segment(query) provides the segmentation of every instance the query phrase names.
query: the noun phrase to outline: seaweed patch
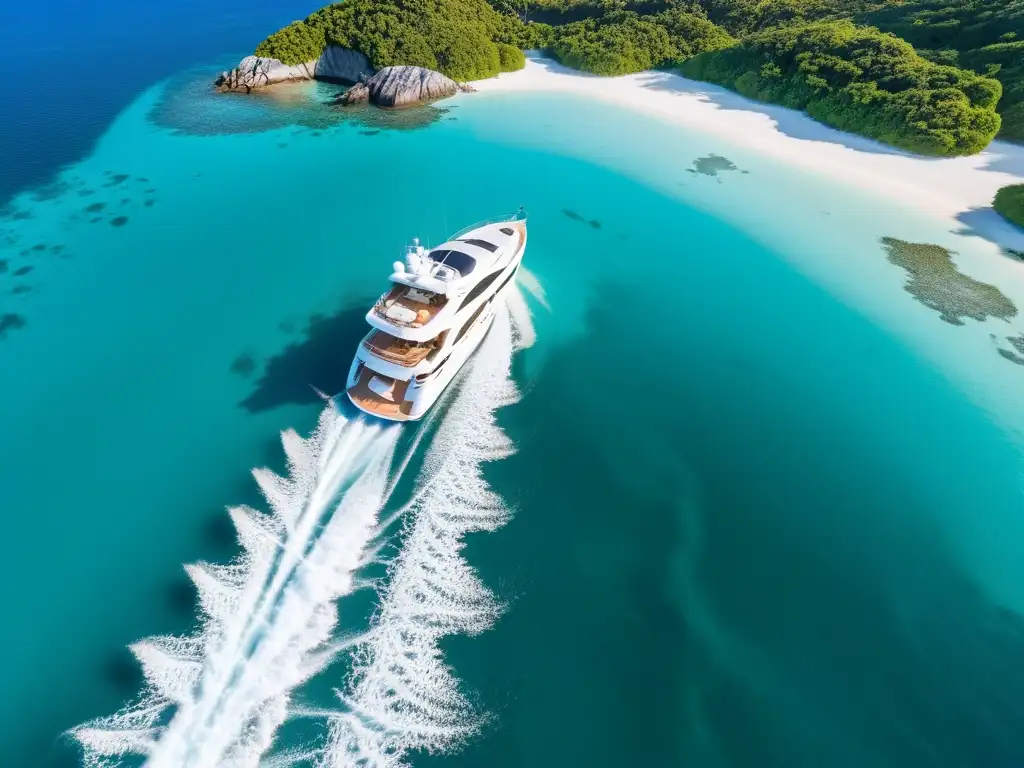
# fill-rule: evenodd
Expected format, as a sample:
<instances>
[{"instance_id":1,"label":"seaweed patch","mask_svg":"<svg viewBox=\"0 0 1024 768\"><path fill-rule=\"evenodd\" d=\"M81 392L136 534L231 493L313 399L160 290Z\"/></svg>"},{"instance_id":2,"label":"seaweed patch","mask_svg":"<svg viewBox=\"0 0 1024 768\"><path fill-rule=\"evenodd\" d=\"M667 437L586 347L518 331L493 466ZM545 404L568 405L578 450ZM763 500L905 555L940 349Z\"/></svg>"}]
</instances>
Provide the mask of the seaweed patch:
<instances>
[{"instance_id":1,"label":"seaweed patch","mask_svg":"<svg viewBox=\"0 0 1024 768\"><path fill-rule=\"evenodd\" d=\"M1015 316L1018 310L1011 300L995 286L975 280L959 271L952 258L954 252L937 245L906 242L895 238L885 237L881 240L890 262L906 270L909 276L903 288L925 306L939 313L942 320L953 325L964 325L964 318L970 318L979 321L995 318L1007 321Z\"/></svg>"},{"instance_id":2,"label":"seaweed patch","mask_svg":"<svg viewBox=\"0 0 1024 768\"><path fill-rule=\"evenodd\" d=\"M0 316L0 340L6 339L10 331L18 330L24 328L26 324L24 317L15 313L6 313Z\"/></svg>"},{"instance_id":3,"label":"seaweed patch","mask_svg":"<svg viewBox=\"0 0 1024 768\"><path fill-rule=\"evenodd\" d=\"M115 227L121 227L125 225L128 221L128 216L117 216L110 221L110 224Z\"/></svg>"},{"instance_id":4,"label":"seaweed patch","mask_svg":"<svg viewBox=\"0 0 1024 768\"><path fill-rule=\"evenodd\" d=\"M255 371L257 366L254 358L249 353L242 353L231 363L230 372L243 378L249 378Z\"/></svg>"},{"instance_id":5,"label":"seaweed patch","mask_svg":"<svg viewBox=\"0 0 1024 768\"><path fill-rule=\"evenodd\" d=\"M712 153L707 156L696 159L693 163L693 168L687 169L689 173L709 176L720 180L719 175L721 173L738 170L737 166L728 159L724 157Z\"/></svg>"},{"instance_id":6,"label":"seaweed patch","mask_svg":"<svg viewBox=\"0 0 1024 768\"><path fill-rule=\"evenodd\" d=\"M23 276L28 274L33 271L34 267L31 265L25 265L15 270L12 274L15 276Z\"/></svg>"},{"instance_id":7,"label":"seaweed patch","mask_svg":"<svg viewBox=\"0 0 1024 768\"><path fill-rule=\"evenodd\" d=\"M105 209L107 203L101 202L93 203L86 207L85 211L89 213L94 213L99 212Z\"/></svg>"}]
</instances>

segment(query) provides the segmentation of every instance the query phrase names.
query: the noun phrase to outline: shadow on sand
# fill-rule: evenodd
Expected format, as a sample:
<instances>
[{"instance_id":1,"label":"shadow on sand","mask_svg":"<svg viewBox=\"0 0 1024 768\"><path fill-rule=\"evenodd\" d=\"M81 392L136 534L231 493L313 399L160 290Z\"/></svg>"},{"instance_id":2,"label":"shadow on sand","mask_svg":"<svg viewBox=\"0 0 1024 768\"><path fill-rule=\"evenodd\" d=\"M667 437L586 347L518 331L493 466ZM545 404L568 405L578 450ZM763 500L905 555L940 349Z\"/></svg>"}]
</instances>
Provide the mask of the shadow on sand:
<instances>
[{"instance_id":1,"label":"shadow on sand","mask_svg":"<svg viewBox=\"0 0 1024 768\"><path fill-rule=\"evenodd\" d=\"M1001 245L1006 253L1013 258L1018 258L1012 252L1024 252L1024 230L1012 225L991 207L970 208L957 216L957 221L964 226L953 230L955 234L980 238Z\"/></svg>"}]
</instances>

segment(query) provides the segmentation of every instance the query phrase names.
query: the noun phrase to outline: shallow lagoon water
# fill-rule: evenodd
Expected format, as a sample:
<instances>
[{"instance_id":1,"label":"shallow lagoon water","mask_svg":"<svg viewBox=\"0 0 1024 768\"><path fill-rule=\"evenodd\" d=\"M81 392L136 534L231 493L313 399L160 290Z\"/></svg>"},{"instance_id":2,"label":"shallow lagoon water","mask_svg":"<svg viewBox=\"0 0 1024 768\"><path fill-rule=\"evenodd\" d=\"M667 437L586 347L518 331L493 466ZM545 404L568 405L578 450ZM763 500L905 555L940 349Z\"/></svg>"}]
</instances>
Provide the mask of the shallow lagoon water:
<instances>
[{"instance_id":1,"label":"shallow lagoon water","mask_svg":"<svg viewBox=\"0 0 1024 768\"><path fill-rule=\"evenodd\" d=\"M2 312L22 319L0 341L3 376L4 484L12 543L0 571L6 602L20 629L4 638L3 753L20 765L74 765L75 751L58 737L63 728L119 708L140 683L124 645L149 634L185 630L195 614L181 562L228 558L235 549L223 505L255 501L249 467L281 464L278 430L313 425L322 391L339 389L371 302L400 246L414 234L432 242L468 222L525 205L531 216L527 265L543 284L549 308L534 303L539 342L516 362L524 399L499 414L519 453L488 469L493 485L518 511L506 529L470 539L468 558L511 607L492 632L448 643L454 667L495 723L451 763L552 765L687 761L707 765L995 765L1020 759L1019 670L1024 647L1019 383L1024 369L999 355L989 336L1020 334L1020 318L950 325L904 290L908 273L887 259L882 236L957 250L961 266L1020 302L1020 278L983 243L947 232L939 223L651 120L580 100L544 96L458 97L416 127L337 120L317 107L295 119L285 107L203 99L184 75L141 95L104 134L93 153L48 186L16 197L0 225Z\"/></svg>"}]
</instances>

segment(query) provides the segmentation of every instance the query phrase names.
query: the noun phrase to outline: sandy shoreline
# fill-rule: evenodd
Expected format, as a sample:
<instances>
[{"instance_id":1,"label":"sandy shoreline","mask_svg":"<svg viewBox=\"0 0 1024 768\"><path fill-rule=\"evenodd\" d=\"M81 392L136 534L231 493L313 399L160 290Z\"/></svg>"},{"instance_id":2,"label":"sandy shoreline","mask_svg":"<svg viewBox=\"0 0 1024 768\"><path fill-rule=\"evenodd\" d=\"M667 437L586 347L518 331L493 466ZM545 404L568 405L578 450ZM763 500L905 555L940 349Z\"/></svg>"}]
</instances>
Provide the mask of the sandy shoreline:
<instances>
[{"instance_id":1,"label":"sandy shoreline","mask_svg":"<svg viewBox=\"0 0 1024 768\"><path fill-rule=\"evenodd\" d=\"M860 137L831 129L794 110L751 101L725 89L664 72L647 72L618 77L600 77L577 72L547 59L531 56L523 70L472 83L480 93L534 92L567 92L604 100L625 108L647 113L816 173L840 179L872 193L887 196L925 212L968 228L1003 247L1024 252L1024 233L1003 220L990 206L997 189L1005 185L1024 182L1024 146L995 141L982 153L968 157L935 159L913 156Z\"/></svg>"}]
</instances>

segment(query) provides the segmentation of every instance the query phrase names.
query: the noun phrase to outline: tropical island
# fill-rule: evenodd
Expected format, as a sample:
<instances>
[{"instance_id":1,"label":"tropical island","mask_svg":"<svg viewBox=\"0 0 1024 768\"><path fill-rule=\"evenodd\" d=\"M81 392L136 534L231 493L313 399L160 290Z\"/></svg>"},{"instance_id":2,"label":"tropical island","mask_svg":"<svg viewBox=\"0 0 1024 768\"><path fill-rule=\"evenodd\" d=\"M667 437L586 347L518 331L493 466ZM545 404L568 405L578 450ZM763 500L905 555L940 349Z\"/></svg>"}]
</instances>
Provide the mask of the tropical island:
<instances>
[{"instance_id":1,"label":"tropical island","mask_svg":"<svg viewBox=\"0 0 1024 768\"><path fill-rule=\"evenodd\" d=\"M315 61L331 47L361 53L372 71L396 65L410 65L436 71L457 82L485 79L524 66L523 49L541 49L571 68L602 75L619 75L653 69L675 69L688 78L716 83L753 99L803 110L820 122L926 156L967 155L981 151L994 137L1024 141L1024 8L1012 0L928 0L908 3L889 0L491 0L348 0L325 7L275 32L256 47L255 54L292 67Z\"/></svg>"},{"instance_id":2,"label":"tropical island","mask_svg":"<svg viewBox=\"0 0 1024 768\"><path fill-rule=\"evenodd\" d=\"M1016 159L1000 164L952 161L978 155L995 140L1024 143L1024 8L1018 0L586 0L348 0L325 7L268 35L237 68L217 80L220 89L248 91L286 80L320 79L353 85L337 103L370 101L381 106L399 106L449 96L457 91L570 90L658 115L807 168L842 176L851 183L962 223L961 217L982 210L995 218L981 222L989 231L1001 217L1022 227L1020 193L1012 186L1024 180L1024 150L1002 144ZM1006 249L1024 251L1024 231L1003 229L995 239ZM779 121L793 123L778 107L802 111L810 119L792 135L779 128ZM533 50L547 58L528 61L523 52ZM715 86L735 95L731 100L716 94ZM940 166L919 158L950 158ZM876 150L875 141L896 151Z\"/></svg>"}]
</instances>

